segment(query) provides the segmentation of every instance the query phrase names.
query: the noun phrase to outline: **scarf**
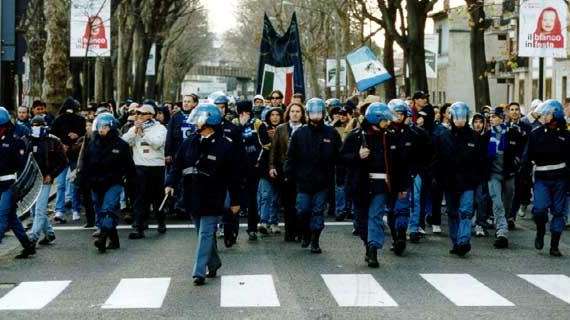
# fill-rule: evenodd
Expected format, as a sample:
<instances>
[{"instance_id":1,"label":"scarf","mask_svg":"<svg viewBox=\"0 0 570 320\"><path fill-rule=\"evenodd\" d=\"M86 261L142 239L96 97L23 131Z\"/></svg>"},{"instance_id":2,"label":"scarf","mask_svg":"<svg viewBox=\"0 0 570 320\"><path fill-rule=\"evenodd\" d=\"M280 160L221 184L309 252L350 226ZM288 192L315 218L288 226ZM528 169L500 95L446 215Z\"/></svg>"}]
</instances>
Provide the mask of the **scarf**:
<instances>
[{"instance_id":1,"label":"scarf","mask_svg":"<svg viewBox=\"0 0 570 320\"><path fill-rule=\"evenodd\" d=\"M502 124L501 125L492 127L490 133L490 137L488 147L488 157L493 158L499 153L503 153L505 149L506 141L506 125Z\"/></svg>"}]
</instances>

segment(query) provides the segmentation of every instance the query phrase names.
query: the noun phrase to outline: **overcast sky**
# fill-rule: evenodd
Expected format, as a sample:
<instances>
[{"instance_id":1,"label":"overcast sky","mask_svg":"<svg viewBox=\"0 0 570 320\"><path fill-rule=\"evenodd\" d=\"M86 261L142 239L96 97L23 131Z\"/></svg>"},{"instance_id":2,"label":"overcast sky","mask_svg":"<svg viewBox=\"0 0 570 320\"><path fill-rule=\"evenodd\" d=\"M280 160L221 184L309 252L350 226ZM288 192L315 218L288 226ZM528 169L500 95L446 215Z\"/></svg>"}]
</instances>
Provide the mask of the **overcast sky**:
<instances>
[{"instance_id":1,"label":"overcast sky","mask_svg":"<svg viewBox=\"0 0 570 320\"><path fill-rule=\"evenodd\" d=\"M234 15L237 4L240 0L203 0L208 12L210 31L221 34L235 26L236 22L235 15ZM464 0L451 0L451 5L454 6L464 4ZM436 5L435 10L440 10L443 4L443 0L440 0ZM281 0L274 0L279 1Z\"/></svg>"}]
</instances>

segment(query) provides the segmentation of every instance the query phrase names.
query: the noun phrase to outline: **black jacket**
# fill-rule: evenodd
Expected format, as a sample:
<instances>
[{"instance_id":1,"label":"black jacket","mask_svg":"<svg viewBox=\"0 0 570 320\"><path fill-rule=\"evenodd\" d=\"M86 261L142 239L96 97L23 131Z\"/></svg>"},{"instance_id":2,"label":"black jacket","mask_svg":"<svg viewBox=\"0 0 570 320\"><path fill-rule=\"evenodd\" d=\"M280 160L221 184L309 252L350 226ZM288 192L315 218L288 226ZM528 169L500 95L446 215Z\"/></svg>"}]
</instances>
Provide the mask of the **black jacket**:
<instances>
[{"instance_id":1,"label":"black jacket","mask_svg":"<svg viewBox=\"0 0 570 320\"><path fill-rule=\"evenodd\" d=\"M135 167L132 157L130 146L123 140L119 136L116 130L109 132L107 137L102 137L96 132L85 147L80 168L78 168L78 175L81 182L87 185L93 190L97 192L105 192L111 187L118 184L123 185L126 177L129 190L134 190L135 176L136 178Z\"/></svg>"},{"instance_id":2,"label":"black jacket","mask_svg":"<svg viewBox=\"0 0 570 320\"><path fill-rule=\"evenodd\" d=\"M441 174L436 178L444 191L455 192L461 192L469 190L474 190L484 179L484 175L486 163L486 150L483 149L483 144L482 137L473 131L469 126L460 129L455 127L450 130L442 130L434 139L434 144L436 155L436 161L437 171Z\"/></svg>"},{"instance_id":3,"label":"black jacket","mask_svg":"<svg viewBox=\"0 0 570 320\"><path fill-rule=\"evenodd\" d=\"M502 175L505 177L512 177L521 169L522 157L526 142L526 135L522 128L515 126L507 126L505 135L506 133L505 147L503 151L503 168ZM487 156L486 176L488 180L492 172L492 164L496 157ZM483 138L484 144L483 151L488 153L489 144L490 138L492 134L492 130L486 132Z\"/></svg>"},{"instance_id":4,"label":"black jacket","mask_svg":"<svg viewBox=\"0 0 570 320\"><path fill-rule=\"evenodd\" d=\"M186 123L187 118L190 112L186 112L182 110L173 115L170 120L167 127L167 133L165 145L165 156L169 156L174 157L185 139L189 137L193 132L194 134L194 129L192 125Z\"/></svg>"},{"instance_id":5,"label":"black jacket","mask_svg":"<svg viewBox=\"0 0 570 320\"><path fill-rule=\"evenodd\" d=\"M220 216L224 214L226 194L229 190L231 206L239 205L240 183L240 172L233 167L237 146L221 133L217 132L211 136L203 139L200 135L194 135L183 143L175 159L173 167L168 174L166 181L166 186L176 186L182 178L184 186L184 200L186 208L193 216Z\"/></svg>"},{"instance_id":6,"label":"black jacket","mask_svg":"<svg viewBox=\"0 0 570 320\"><path fill-rule=\"evenodd\" d=\"M570 133L565 127L559 128L551 128L543 125L534 129L529 136L528 147L525 157L528 162L533 162L537 166L558 165L563 163L567 164L565 168L544 171L540 170L535 170L535 177L546 180L563 179L570 179Z\"/></svg>"},{"instance_id":7,"label":"black jacket","mask_svg":"<svg viewBox=\"0 0 570 320\"><path fill-rule=\"evenodd\" d=\"M77 114L73 113L63 113L56 118L51 127L51 133L58 137L64 145L69 146L73 145L77 140L73 140L67 135L72 132L75 133L80 137L85 135L86 131L86 122L85 118Z\"/></svg>"},{"instance_id":8,"label":"black jacket","mask_svg":"<svg viewBox=\"0 0 570 320\"><path fill-rule=\"evenodd\" d=\"M317 126L310 124L303 126L295 131L292 135L287 154L287 161L285 165L285 175L292 178L297 184L298 192L307 193L315 193L326 189L329 187L335 172L335 165L338 160L341 146L341 138L337 131L332 127L322 124Z\"/></svg>"},{"instance_id":9,"label":"black jacket","mask_svg":"<svg viewBox=\"0 0 570 320\"><path fill-rule=\"evenodd\" d=\"M44 177L48 175L55 179L63 170L69 164L61 142L58 138L50 134L49 136L39 138L29 137L27 143L28 152L32 153Z\"/></svg>"},{"instance_id":10,"label":"black jacket","mask_svg":"<svg viewBox=\"0 0 570 320\"><path fill-rule=\"evenodd\" d=\"M10 175L21 172L24 168L27 160L26 145L24 141L14 133L14 126L10 123L8 126L8 130L4 137L0 137L0 176ZM14 179L9 181L0 181L0 192L6 191L14 183Z\"/></svg>"}]
</instances>

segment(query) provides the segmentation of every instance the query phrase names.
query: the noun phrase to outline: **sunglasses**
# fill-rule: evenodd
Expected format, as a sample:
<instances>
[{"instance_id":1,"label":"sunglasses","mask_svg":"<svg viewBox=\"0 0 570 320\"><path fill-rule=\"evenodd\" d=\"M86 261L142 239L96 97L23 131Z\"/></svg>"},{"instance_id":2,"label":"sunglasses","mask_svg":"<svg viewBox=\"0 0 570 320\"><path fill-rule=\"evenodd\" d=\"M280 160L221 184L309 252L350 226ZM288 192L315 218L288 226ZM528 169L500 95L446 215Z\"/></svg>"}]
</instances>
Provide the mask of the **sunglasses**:
<instances>
[{"instance_id":1,"label":"sunglasses","mask_svg":"<svg viewBox=\"0 0 570 320\"><path fill-rule=\"evenodd\" d=\"M272 100L282 99L282 97L276 96L272 96L271 99Z\"/></svg>"},{"instance_id":2,"label":"sunglasses","mask_svg":"<svg viewBox=\"0 0 570 320\"><path fill-rule=\"evenodd\" d=\"M152 115L152 113L147 113L139 112L135 112L135 115Z\"/></svg>"}]
</instances>

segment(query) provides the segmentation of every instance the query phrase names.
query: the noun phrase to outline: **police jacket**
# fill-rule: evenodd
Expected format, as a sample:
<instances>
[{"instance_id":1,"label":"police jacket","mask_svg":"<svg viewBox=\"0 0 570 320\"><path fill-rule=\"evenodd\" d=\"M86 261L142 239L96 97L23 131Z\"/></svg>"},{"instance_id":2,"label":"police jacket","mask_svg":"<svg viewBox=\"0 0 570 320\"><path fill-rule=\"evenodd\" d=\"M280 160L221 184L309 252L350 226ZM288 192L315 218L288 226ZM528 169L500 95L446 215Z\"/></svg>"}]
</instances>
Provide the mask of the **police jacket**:
<instances>
[{"instance_id":1,"label":"police jacket","mask_svg":"<svg viewBox=\"0 0 570 320\"><path fill-rule=\"evenodd\" d=\"M315 193L327 189L334 174L335 165L339 158L339 154L341 146L341 141L340 136L334 128L321 123L317 125L312 124L304 125L292 134L287 154L287 161L285 165L285 176L293 178L297 185L298 192L307 193Z\"/></svg>"},{"instance_id":2,"label":"police jacket","mask_svg":"<svg viewBox=\"0 0 570 320\"><path fill-rule=\"evenodd\" d=\"M483 180L486 162L486 153L483 147L482 137L475 132L468 126L461 128L454 127L450 130L442 131L435 138L436 165L440 174L437 178L444 191L457 192L461 192L475 189Z\"/></svg>"},{"instance_id":3,"label":"police jacket","mask_svg":"<svg viewBox=\"0 0 570 320\"><path fill-rule=\"evenodd\" d=\"M565 126L561 126L554 128L547 125L542 125L532 131L529 136L528 147L526 157L527 161L534 163L534 173L536 178L547 180L562 179L569 179L570 165L570 133Z\"/></svg>"},{"instance_id":4,"label":"police jacket","mask_svg":"<svg viewBox=\"0 0 570 320\"><path fill-rule=\"evenodd\" d=\"M56 118L51 127L51 133L58 137L64 145L70 146L75 143L77 139L73 140L67 135L70 133L76 133L80 137L85 135L86 131L86 122L85 118L77 114L73 113L62 113Z\"/></svg>"},{"instance_id":5,"label":"police jacket","mask_svg":"<svg viewBox=\"0 0 570 320\"><path fill-rule=\"evenodd\" d=\"M133 185L135 182L135 167L130 148L128 144L119 136L117 129L109 132L107 136L103 137L96 133L94 133L84 148L81 158L81 164L78 170L78 176L83 184L87 185L93 190L97 192L105 192L111 187L115 185L124 185L124 179L127 178L128 186L130 190L134 190Z\"/></svg>"},{"instance_id":6,"label":"police jacket","mask_svg":"<svg viewBox=\"0 0 570 320\"><path fill-rule=\"evenodd\" d=\"M0 192L6 191L16 181L16 174L21 172L24 168L27 160L26 145L24 141L13 132L15 128L13 124L8 124L7 131L4 136L0 137Z\"/></svg>"},{"instance_id":7,"label":"police jacket","mask_svg":"<svg viewBox=\"0 0 570 320\"><path fill-rule=\"evenodd\" d=\"M175 157L176 153L182 144L184 140L191 136L195 130L194 126L186 122L191 111L181 110L173 115L168 124L167 128L167 132L165 146L165 156Z\"/></svg>"},{"instance_id":8,"label":"police jacket","mask_svg":"<svg viewBox=\"0 0 570 320\"><path fill-rule=\"evenodd\" d=\"M68 160L66 156L60 139L51 134L47 136L38 138L34 137L29 137L27 140L27 150L32 153L38 165L43 176L45 177L49 175L54 179L59 175L68 164Z\"/></svg>"},{"instance_id":9,"label":"police jacket","mask_svg":"<svg viewBox=\"0 0 570 320\"><path fill-rule=\"evenodd\" d=\"M526 140L526 135L522 128L518 126L504 126L505 129L503 145L504 143L502 172L499 172L505 177L513 177L521 168L523 151L524 151ZM484 146L483 147L484 152L487 152L487 161L485 169L486 177L488 180L490 178L490 174L494 173L498 173L492 164L497 158L498 155L493 152L494 145L490 142L493 131L497 128L492 128L491 130L487 131L483 137Z\"/></svg>"},{"instance_id":10,"label":"police jacket","mask_svg":"<svg viewBox=\"0 0 570 320\"><path fill-rule=\"evenodd\" d=\"M226 194L229 190L231 206L239 205L240 181L240 172L233 167L236 151L236 144L220 132L216 132L205 139L201 135L196 134L184 141L174 161L173 168L168 173L165 185L171 187L176 186L182 179L184 187L184 201L187 209L194 216L220 216L224 214Z\"/></svg>"}]
</instances>

